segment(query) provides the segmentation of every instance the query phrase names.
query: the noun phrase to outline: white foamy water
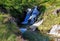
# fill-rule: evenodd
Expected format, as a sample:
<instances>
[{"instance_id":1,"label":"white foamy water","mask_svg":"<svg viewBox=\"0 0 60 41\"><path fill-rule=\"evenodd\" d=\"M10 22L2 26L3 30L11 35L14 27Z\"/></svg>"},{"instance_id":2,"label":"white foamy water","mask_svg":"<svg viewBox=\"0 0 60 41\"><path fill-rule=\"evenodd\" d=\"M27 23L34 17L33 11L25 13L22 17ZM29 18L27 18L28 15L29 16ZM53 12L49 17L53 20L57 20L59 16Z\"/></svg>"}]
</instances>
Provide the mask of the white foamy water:
<instances>
[{"instance_id":1,"label":"white foamy water","mask_svg":"<svg viewBox=\"0 0 60 41\"><path fill-rule=\"evenodd\" d=\"M43 19L39 21L40 22L35 23L29 27L34 31L38 26L40 26L43 22L44 20Z\"/></svg>"}]
</instances>

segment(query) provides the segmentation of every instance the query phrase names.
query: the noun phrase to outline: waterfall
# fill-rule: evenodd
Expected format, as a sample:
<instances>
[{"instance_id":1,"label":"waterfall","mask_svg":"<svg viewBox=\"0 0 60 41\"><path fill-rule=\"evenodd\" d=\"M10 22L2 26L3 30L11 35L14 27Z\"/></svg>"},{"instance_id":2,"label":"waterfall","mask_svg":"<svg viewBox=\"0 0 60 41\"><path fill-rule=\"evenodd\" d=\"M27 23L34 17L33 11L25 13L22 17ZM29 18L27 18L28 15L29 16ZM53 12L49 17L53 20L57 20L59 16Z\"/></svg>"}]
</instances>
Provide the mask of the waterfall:
<instances>
[{"instance_id":1,"label":"waterfall","mask_svg":"<svg viewBox=\"0 0 60 41\"><path fill-rule=\"evenodd\" d=\"M35 23L32 25L30 27L34 32L36 28L42 24L44 20L43 19L39 21L40 22Z\"/></svg>"}]
</instances>

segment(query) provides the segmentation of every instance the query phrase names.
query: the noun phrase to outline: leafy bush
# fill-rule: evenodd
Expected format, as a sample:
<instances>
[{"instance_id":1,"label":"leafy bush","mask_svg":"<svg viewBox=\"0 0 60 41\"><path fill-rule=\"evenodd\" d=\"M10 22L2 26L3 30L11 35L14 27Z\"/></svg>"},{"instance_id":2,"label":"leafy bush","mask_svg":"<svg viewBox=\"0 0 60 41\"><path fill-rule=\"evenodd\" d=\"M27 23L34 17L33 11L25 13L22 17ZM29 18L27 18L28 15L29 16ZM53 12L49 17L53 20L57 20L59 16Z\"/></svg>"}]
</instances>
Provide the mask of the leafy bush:
<instances>
[{"instance_id":1,"label":"leafy bush","mask_svg":"<svg viewBox=\"0 0 60 41\"><path fill-rule=\"evenodd\" d=\"M14 23L9 21L8 18L11 16L4 14L4 15L0 13L0 41L16 41L16 35L15 34L19 32L19 31L17 27Z\"/></svg>"},{"instance_id":2,"label":"leafy bush","mask_svg":"<svg viewBox=\"0 0 60 41\"><path fill-rule=\"evenodd\" d=\"M26 14L26 10L28 7L31 8L35 6L36 4L38 6L43 5L47 7L53 4L55 4L55 0L51 1L53 0L0 0L0 5L2 5L6 10L7 8L7 12L11 14L13 17L17 18L21 21L23 21ZM40 7L40 9L41 9L41 8Z\"/></svg>"}]
</instances>

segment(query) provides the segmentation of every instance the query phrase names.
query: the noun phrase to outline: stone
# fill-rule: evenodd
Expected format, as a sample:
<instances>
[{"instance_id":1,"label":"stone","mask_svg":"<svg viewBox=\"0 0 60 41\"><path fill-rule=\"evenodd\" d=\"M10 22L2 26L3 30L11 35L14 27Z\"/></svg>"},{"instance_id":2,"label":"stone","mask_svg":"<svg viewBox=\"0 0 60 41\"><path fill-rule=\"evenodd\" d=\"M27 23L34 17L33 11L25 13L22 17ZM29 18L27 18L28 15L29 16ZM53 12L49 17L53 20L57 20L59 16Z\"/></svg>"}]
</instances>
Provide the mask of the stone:
<instances>
[{"instance_id":1,"label":"stone","mask_svg":"<svg viewBox=\"0 0 60 41\"><path fill-rule=\"evenodd\" d=\"M50 34L57 34L55 35L60 34L60 25L56 25L52 26L52 29L50 30Z\"/></svg>"},{"instance_id":2,"label":"stone","mask_svg":"<svg viewBox=\"0 0 60 41\"><path fill-rule=\"evenodd\" d=\"M54 15L58 15L59 12L60 14L60 8L59 8L54 11L53 12Z\"/></svg>"}]
</instances>

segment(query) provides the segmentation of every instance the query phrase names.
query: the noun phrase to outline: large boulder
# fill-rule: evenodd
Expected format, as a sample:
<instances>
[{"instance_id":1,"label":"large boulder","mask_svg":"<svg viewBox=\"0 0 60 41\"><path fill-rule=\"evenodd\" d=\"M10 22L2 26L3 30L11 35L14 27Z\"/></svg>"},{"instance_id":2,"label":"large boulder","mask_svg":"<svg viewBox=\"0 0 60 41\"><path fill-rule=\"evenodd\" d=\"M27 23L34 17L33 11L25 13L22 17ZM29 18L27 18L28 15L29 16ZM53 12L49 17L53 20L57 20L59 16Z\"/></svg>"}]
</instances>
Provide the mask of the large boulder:
<instances>
[{"instance_id":1,"label":"large boulder","mask_svg":"<svg viewBox=\"0 0 60 41\"><path fill-rule=\"evenodd\" d=\"M60 34L60 25L56 25L52 26L52 29L50 30L50 34L52 34L56 35Z\"/></svg>"}]
</instances>

